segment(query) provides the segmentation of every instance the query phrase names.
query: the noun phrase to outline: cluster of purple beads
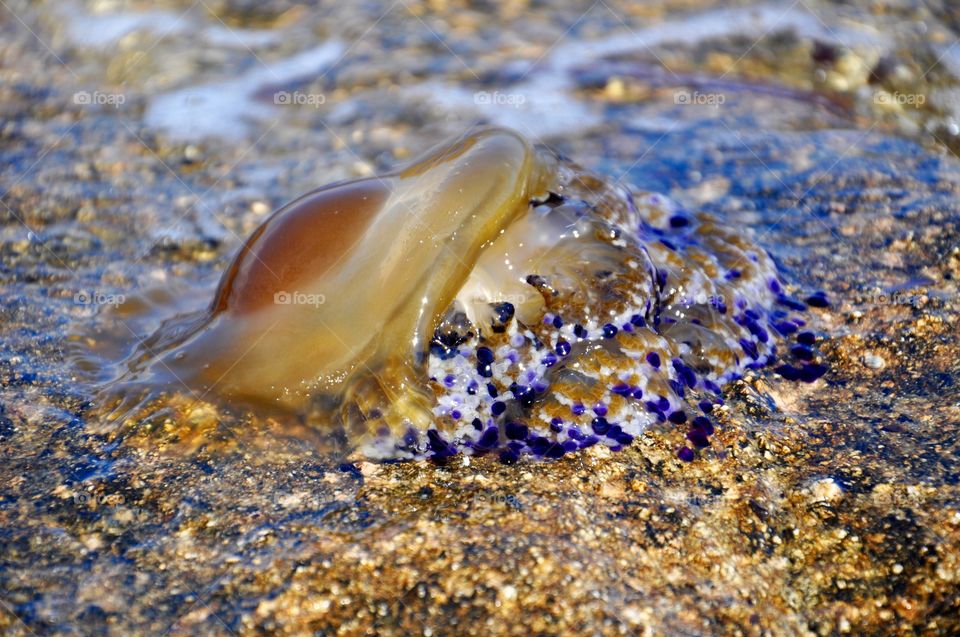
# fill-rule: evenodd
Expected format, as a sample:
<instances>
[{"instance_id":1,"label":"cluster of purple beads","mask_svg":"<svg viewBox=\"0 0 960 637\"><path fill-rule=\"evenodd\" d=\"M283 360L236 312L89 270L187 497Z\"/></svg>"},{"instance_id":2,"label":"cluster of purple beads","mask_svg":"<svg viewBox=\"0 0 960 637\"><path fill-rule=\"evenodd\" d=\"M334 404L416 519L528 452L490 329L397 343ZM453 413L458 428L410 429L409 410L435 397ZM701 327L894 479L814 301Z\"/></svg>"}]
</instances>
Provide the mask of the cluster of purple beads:
<instances>
[{"instance_id":1,"label":"cluster of purple beads","mask_svg":"<svg viewBox=\"0 0 960 637\"><path fill-rule=\"evenodd\" d=\"M487 415L469 422L474 432L455 444L434 428L427 430L426 453L435 460L444 460L468 448L472 454L497 453L504 463L514 463L524 454L553 459L602 443L616 451L635 440L619 423L608 420L608 406L601 401L589 409L581 403L570 405L571 422L554 416L549 424L550 433L564 436L563 440L545 436L546 430L527 425L517 413L526 413L548 389L548 381L529 369L523 382L512 382L508 388L498 389L493 381L496 352L483 344L459 354L473 360L478 377L466 386L467 395L484 395ZM711 309L730 318L748 334L738 340L742 356L736 354L738 368L759 369L771 366L784 380L814 382L827 372L826 366L816 361L816 337L796 313L829 306L825 293L817 292L803 302L787 295L778 280L771 278L767 285L775 300L774 308L749 307L744 299L737 298L731 311L722 298L709 299ZM663 395L647 395L641 388L621 382L606 387L610 393L636 403L634 409L646 411L655 421L687 426L687 443L676 454L683 461L693 461L697 450L707 447L716 427L710 416L722 402L720 384L698 373L678 357L664 361L659 353L652 350L643 357L653 373L671 371L667 384L674 397L691 405L699 394L698 413L693 416ZM572 334L576 341L597 341L617 338L618 333L646 329L656 332L666 323L677 322L674 318L653 311L648 300L645 314L634 314L620 324L609 322L591 331L579 324L572 324ZM698 243L690 233L694 222L686 214L669 215L667 230L640 222L640 234L674 252ZM548 369L564 363L574 350L574 344L561 336L548 348L529 331L526 337L514 334L514 349L530 343L539 354L539 366ZM545 326L559 331L566 323L559 314L547 313L542 320ZM787 340L789 358L779 363L774 336ZM653 269L656 284L662 293L668 281L668 271ZM412 450L423 444L412 429L403 442ZM513 307L503 303L498 310L504 323L513 318ZM728 269L722 278L727 281L740 280L744 273L738 269ZM516 349L509 350L505 357L512 363L519 361ZM452 374L443 379L444 386L452 388L457 379ZM459 421L463 415L459 409L452 409L448 416ZM723 382L739 379L739 372L725 375Z\"/></svg>"}]
</instances>

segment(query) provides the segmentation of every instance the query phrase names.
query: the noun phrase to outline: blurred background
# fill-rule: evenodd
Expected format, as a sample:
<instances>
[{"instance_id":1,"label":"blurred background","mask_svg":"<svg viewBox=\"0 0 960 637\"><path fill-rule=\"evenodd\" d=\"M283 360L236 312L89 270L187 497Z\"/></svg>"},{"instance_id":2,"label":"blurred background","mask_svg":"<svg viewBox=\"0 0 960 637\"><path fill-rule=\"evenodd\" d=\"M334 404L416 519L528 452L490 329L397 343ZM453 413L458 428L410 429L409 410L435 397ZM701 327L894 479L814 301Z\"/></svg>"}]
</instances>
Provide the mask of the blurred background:
<instances>
[{"instance_id":1,"label":"blurred background","mask_svg":"<svg viewBox=\"0 0 960 637\"><path fill-rule=\"evenodd\" d=\"M582 163L644 188L703 203L727 191L733 171L751 169L750 180L778 180L781 154L817 154L825 143L854 154L878 132L909 139L936 153L957 148L960 58L955 32L959 16L946 2L669 2L372 2L303 4L291 2L4 2L0 12L3 128L3 214L20 218L9 230L23 233L41 212L24 205L42 186L47 207L58 202L97 217L89 229L114 232L136 217L136 231L119 238L124 250L192 250L244 236L266 212L296 194L330 181L380 171L477 123L503 124ZM823 136L825 130L861 131Z\"/></svg>"}]
</instances>

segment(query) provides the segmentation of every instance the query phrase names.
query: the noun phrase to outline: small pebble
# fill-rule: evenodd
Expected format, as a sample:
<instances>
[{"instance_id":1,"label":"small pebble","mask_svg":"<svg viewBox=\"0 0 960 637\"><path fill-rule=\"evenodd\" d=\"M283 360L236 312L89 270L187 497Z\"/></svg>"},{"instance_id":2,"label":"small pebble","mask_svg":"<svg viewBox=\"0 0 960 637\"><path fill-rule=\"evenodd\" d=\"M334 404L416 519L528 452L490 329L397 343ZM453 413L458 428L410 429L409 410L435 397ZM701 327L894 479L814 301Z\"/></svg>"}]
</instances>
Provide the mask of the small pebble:
<instances>
[{"instance_id":1,"label":"small pebble","mask_svg":"<svg viewBox=\"0 0 960 637\"><path fill-rule=\"evenodd\" d=\"M872 352L868 352L863 357L863 363L869 368L876 370L883 369L886 365L885 359L881 356Z\"/></svg>"}]
</instances>

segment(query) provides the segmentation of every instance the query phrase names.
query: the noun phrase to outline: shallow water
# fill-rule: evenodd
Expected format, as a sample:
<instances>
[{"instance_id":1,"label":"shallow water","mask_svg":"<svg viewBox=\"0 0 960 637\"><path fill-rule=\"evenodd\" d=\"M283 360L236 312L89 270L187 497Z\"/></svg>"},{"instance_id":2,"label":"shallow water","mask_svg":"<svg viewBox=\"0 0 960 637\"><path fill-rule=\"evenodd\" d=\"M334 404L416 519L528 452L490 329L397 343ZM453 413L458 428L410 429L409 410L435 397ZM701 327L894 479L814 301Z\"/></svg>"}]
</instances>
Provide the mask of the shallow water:
<instances>
[{"instance_id":1,"label":"shallow water","mask_svg":"<svg viewBox=\"0 0 960 637\"><path fill-rule=\"evenodd\" d=\"M601 633L880 634L895 629L952 634L960 601L957 342L958 211L956 14L931 3L780 4L620 3L491 6L486 12L452 3L303 7L286 3L74 3L11 3L1 12L0 273L0 442L6 462L0 473L0 621L7 632L424 634ZM171 314L201 310L242 241L278 206L323 184L381 173L477 123L507 125L609 181L669 197L692 211L713 215L771 253L783 280L801 290L826 290L834 305L814 315L831 371L814 385L790 383L764 371L728 387L714 438L693 464L676 459L686 429L654 426L625 451L589 450L564 460L501 465L495 458L374 465L326 449L309 425L250 410L175 403L176 418L160 415L120 436L99 417L94 389L106 361L124 358Z\"/></svg>"}]
</instances>

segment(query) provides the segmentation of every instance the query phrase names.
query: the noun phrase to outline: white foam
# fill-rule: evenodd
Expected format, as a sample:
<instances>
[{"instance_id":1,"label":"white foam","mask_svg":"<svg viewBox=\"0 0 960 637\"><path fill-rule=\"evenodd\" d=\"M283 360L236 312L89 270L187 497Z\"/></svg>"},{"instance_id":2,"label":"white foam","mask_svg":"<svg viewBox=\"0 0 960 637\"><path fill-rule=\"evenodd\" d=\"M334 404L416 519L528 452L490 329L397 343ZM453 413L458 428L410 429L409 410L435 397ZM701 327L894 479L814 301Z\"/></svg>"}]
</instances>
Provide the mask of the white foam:
<instances>
[{"instance_id":1,"label":"white foam","mask_svg":"<svg viewBox=\"0 0 960 637\"><path fill-rule=\"evenodd\" d=\"M209 44L218 47L261 48L278 44L282 41L282 34L277 31L229 27L218 20L210 21L197 16L195 11L189 10L180 12L167 10L131 11L111 13L91 13L75 3L68 2L60 5L57 10L63 18L67 38L74 44L102 49L116 45L125 36L138 31L146 31L159 38L196 33Z\"/></svg>"},{"instance_id":2,"label":"white foam","mask_svg":"<svg viewBox=\"0 0 960 637\"><path fill-rule=\"evenodd\" d=\"M550 72L540 73L536 71L530 79L501 92L475 91L445 82L433 81L413 87L410 91L418 97L449 111L467 112L469 117L479 116L490 122L509 127L535 139L541 136L558 135L568 131L592 127L602 122L602 113L572 95L572 86L566 74L560 75ZM510 104L483 101L485 95L502 95L503 99L515 101L522 98L522 102Z\"/></svg>"},{"instance_id":3,"label":"white foam","mask_svg":"<svg viewBox=\"0 0 960 637\"><path fill-rule=\"evenodd\" d=\"M267 63L261 62L252 69L232 79L189 86L156 96L148 104L144 116L146 125L161 131L173 138L191 140L210 136L230 138L242 137L249 134L251 123L278 116L278 106L256 100L256 92L271 85L280 85L320 73L340 58L346 47L340 41L330 41L280 61Z\"/></svg>"},{"instance_id":4,"label":"white foam","mask_svg":"<svg viewBox=\"0 0 960 637\"><path fill-rule=\"evenodd\" d=\"M209 44L219 47L230 47L255 49L276 45L282 41L282 34L276 31L261 29L242 29L226 26L222 24L215 24L204 28L203 36Z\"/></svg>"},{"instance_id":5,"label":"white foam","mask_svg":"<svg viewBox=\"0 0 960 637\"><path fill-rule=\"evenodd\" d=\"M713 10L598 40L566 39L553 48L545 58L529 68L523 80L499 89L507 104L483 103L477 93L447 82L429 82L405 90L418 99L426 99L445 108L478 115L493 123L511 127L534 138L558 135L568 131L589 129L602 123L603 114L575 94L571 80L574 69L586 66L592 61L619 54L642 52L666 43L694 43L709 38L738 35L756 38L764 33L792 29L799 35L848 46L859 45L885 49L889 46L876 31L861 25L832 23L829 28L813 14L796 6L761 5L752 7Z\"/></svg>"},{"instance_id":6,"label":"white foam","mask_svg":"<svg viewBox=\"0 0 960 637\"><path fill-rule=\"evenodd\" d=\"M184 31L189 25L188 17L169 11L153 11L104 14L87 13L73 6L68 5L60 8L67 24L66 34L71 41L77 45L105 48L115 44L125 36L136 31L145 30L162 35L170 35Z\"/></svg>"}]
</instances>

